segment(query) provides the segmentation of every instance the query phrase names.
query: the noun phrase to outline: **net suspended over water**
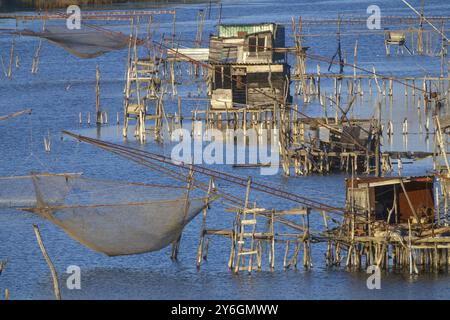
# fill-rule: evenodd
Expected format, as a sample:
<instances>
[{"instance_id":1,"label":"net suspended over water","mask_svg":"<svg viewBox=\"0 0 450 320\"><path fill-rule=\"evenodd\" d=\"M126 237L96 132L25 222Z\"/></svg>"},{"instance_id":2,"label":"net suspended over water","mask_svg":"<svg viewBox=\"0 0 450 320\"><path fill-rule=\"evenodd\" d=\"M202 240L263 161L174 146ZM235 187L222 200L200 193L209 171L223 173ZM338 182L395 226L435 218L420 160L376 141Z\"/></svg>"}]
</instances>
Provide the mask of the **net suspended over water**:
<instances>
[{"instance_id":1,"label":"net suspended over water","mask_svg":"<svg viewBox=\"0 0 450 320\"><path fill-rule=\"evenodd\" d=\"M112 51L122 49L128 46L129 42L129 37L119 32L115 32L101 28L86 27L82 26L81 29L75 29L71 30L66 27L58 26L48 26L41 32L37 32L29 30L25 30L20 32L21 35L38 37L46 39L52 43L61 47L70 53L80 58L93 58Z\"/></svg>"},{"instance_id":2,"label":"net suspended over water","mask_svg":"<svg viewBox=\"0 0 450 320\"><path fill-rule=\"evenodd\" d=\"M206 205L206 198L189 198L185 188L139 184L85 178L79 175L53 175L42 174L29 176L0 178L0 207L16 208L36 213L60 227L73 238L84 245L94 250L111 256L136 254L160 250L177 240L183 229Z\"/></svg>"}]
</instances>

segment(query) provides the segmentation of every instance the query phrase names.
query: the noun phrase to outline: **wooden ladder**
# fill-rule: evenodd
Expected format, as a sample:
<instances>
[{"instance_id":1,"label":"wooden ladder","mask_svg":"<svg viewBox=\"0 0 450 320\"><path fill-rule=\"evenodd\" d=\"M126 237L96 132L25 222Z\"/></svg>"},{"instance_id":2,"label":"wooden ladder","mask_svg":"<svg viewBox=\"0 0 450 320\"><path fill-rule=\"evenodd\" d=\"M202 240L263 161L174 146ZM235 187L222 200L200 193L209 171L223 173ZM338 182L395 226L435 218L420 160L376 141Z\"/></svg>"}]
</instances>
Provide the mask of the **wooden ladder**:
<instances>
[{"instance_id":1,"label":"wooden ladder","mask_svg":"<svg viewBox=\"0 0 450 320\"><path fill-rule=\"evenodd\" d=\"M237 242L237 254L235 268L235 272L246 270L250 272L255 269L254 262L254 258L258 252L255 246L255 236L257 224L256 216L256 212L261 209L256 208L254 209L245 209L241 212L239 212L237 217L238 221L237 226L238 230L237 234L239 234ZM248 257L248 264L246 265L244 264L247 259ZM244 245L248 243L249 244L247 247ZM250 230L246 230L246 228L250 228Z\"/></svg>"},{"instance_id":2,"label":"wooden ladder","mask_svg":"<svg viewBox=\"0 0 450 320\"><path fill-rule=\"evenodd\" d=\"M126 138L127 135L129 119L136 119L137 123L135 133L143 142L145 139L145 120L150 119L155 119L155 129L159 127L160 123L156 123L159 119L160 112L159 103L159 99L157 95L158 87L158 71L154 62L145 60L140 60L136 57L130 62L127 73L127 79L125 93L124 113L125 123L123 134ZM149 114L148 106L151 101L155 106L155 114L153 115Z\"/></svg>"},{"instance_id":3,"label":"wooden ladder","mask_svg":"<svg viewBox=\"0 0 450 320\"><path fill-rule=\"evenodd\" d=\"M257 224L256 216L259 211L263 211L264 209L255 208L251 209L248 208L250 190L252 181L250 176L247 182L247 188L244 209L238 210L236 220L236 230L237 240L236 238L237 248L236 261L234 269L236 273L242 270L246 270L250 273L254 268L254 258L258 253L255 247L255 236ZM248 257L248 265L244 264L247 259ZM249 246L244 246L247 242ZM246 230L249 226L250 231Z\"/></svg>"}]
</instances>

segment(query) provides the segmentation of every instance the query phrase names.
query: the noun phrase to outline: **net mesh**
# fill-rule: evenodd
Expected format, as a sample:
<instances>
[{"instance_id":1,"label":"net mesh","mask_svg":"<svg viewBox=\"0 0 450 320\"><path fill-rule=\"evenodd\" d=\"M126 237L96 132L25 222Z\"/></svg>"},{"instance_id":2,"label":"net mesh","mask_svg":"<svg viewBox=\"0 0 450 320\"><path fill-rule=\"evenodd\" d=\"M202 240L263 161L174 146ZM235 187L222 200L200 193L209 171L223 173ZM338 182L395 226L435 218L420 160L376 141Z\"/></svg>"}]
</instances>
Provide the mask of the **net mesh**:
<instances>
[{"instance_id":1,"label":"net mesh","mask_svg":"<svg viewBox=\"0 0 450 320\"><path fill-rule=\"evenodd\" d=\"M41 32L36 32L29 30L25 30L20 33L21 35L38 37L47 39L52 43L61 47L70 53L80 58L93 58L112 51L122 49L128 46L129 38L123 34L118 32L113 32L105 29L95 28L81 27L81 29L75 29L71 30L66 27L58 26L48 26Z\"/></svg>"},{"instance_id":2,"label":"net mesh","mask_svg":"<svg viewBox=\"0 0 450 320\"><path fill-rule=\"evenodd\" d=\"M187 202L187 194L184 188L179 188L167 186L155 186L85 178L78 175L33 175L25 177L18 177L0 178L0 206L17 208L34 212L56 224L77 241L94 250L112 256L136 254L159 250L165 247L177 239L185 226L204 208L206 202L204 198L196 198L190 197Z\"/></svg>"}]
</instances>

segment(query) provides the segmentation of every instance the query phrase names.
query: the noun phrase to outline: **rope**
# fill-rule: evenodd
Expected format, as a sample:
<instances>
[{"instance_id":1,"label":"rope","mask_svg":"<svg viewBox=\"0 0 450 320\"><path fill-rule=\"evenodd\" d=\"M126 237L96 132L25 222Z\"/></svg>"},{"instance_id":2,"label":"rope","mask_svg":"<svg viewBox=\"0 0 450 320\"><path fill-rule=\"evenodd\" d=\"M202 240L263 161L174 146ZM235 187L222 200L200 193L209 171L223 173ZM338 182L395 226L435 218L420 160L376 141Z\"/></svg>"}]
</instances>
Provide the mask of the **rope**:
<instances>
[{"instance_id":1,"label":"rope","mask_svg":"<svg viewBox=\"0 0 450 320\"><path fill-rule=\"evenodd\" d=\"M135 160L143 160L148 159L188 170L192 169L194 172L211 177L215 178L237 185L245 187L247 186L247 179L237 176L196 165L189 165L173 163L171 159L163 155L158 154L129 147L125 147L115 144L79 135L77 135L67 131L63 131L63 133L79 140L83 142L88 143L127 158L135 158ZM283 199L292 201L316 209L336 213L344 213L345 209L332 206L294 194L284 190L277 189L256 181L252 181L251 189L278 197Z\"/></svg>"}]
</instances>

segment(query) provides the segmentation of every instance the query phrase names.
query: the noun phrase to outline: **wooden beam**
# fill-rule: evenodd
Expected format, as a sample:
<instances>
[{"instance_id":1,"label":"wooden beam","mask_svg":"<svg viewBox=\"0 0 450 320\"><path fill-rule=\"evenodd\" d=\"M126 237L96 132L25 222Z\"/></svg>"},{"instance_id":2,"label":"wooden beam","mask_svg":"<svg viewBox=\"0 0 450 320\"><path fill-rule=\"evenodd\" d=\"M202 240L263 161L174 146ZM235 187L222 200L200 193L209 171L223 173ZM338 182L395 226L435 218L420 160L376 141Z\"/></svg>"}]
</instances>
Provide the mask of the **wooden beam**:
<instances>
[{"instance_id":1,"label":"wooden beam","mask_svg":"<svg viewBox=\"0 0 450 320\"><path fill-rule=\"evenodd\" d=\"M44 257L47 263L50 270L53 281L54 287L54 292L56 300L61 300L61 296L59 283L57 273L55 268L46 250L43 242L41 236L39 229L37 225L33 225L33 227L36 237L38 243Z\"/></svg>"}]
</instances>

